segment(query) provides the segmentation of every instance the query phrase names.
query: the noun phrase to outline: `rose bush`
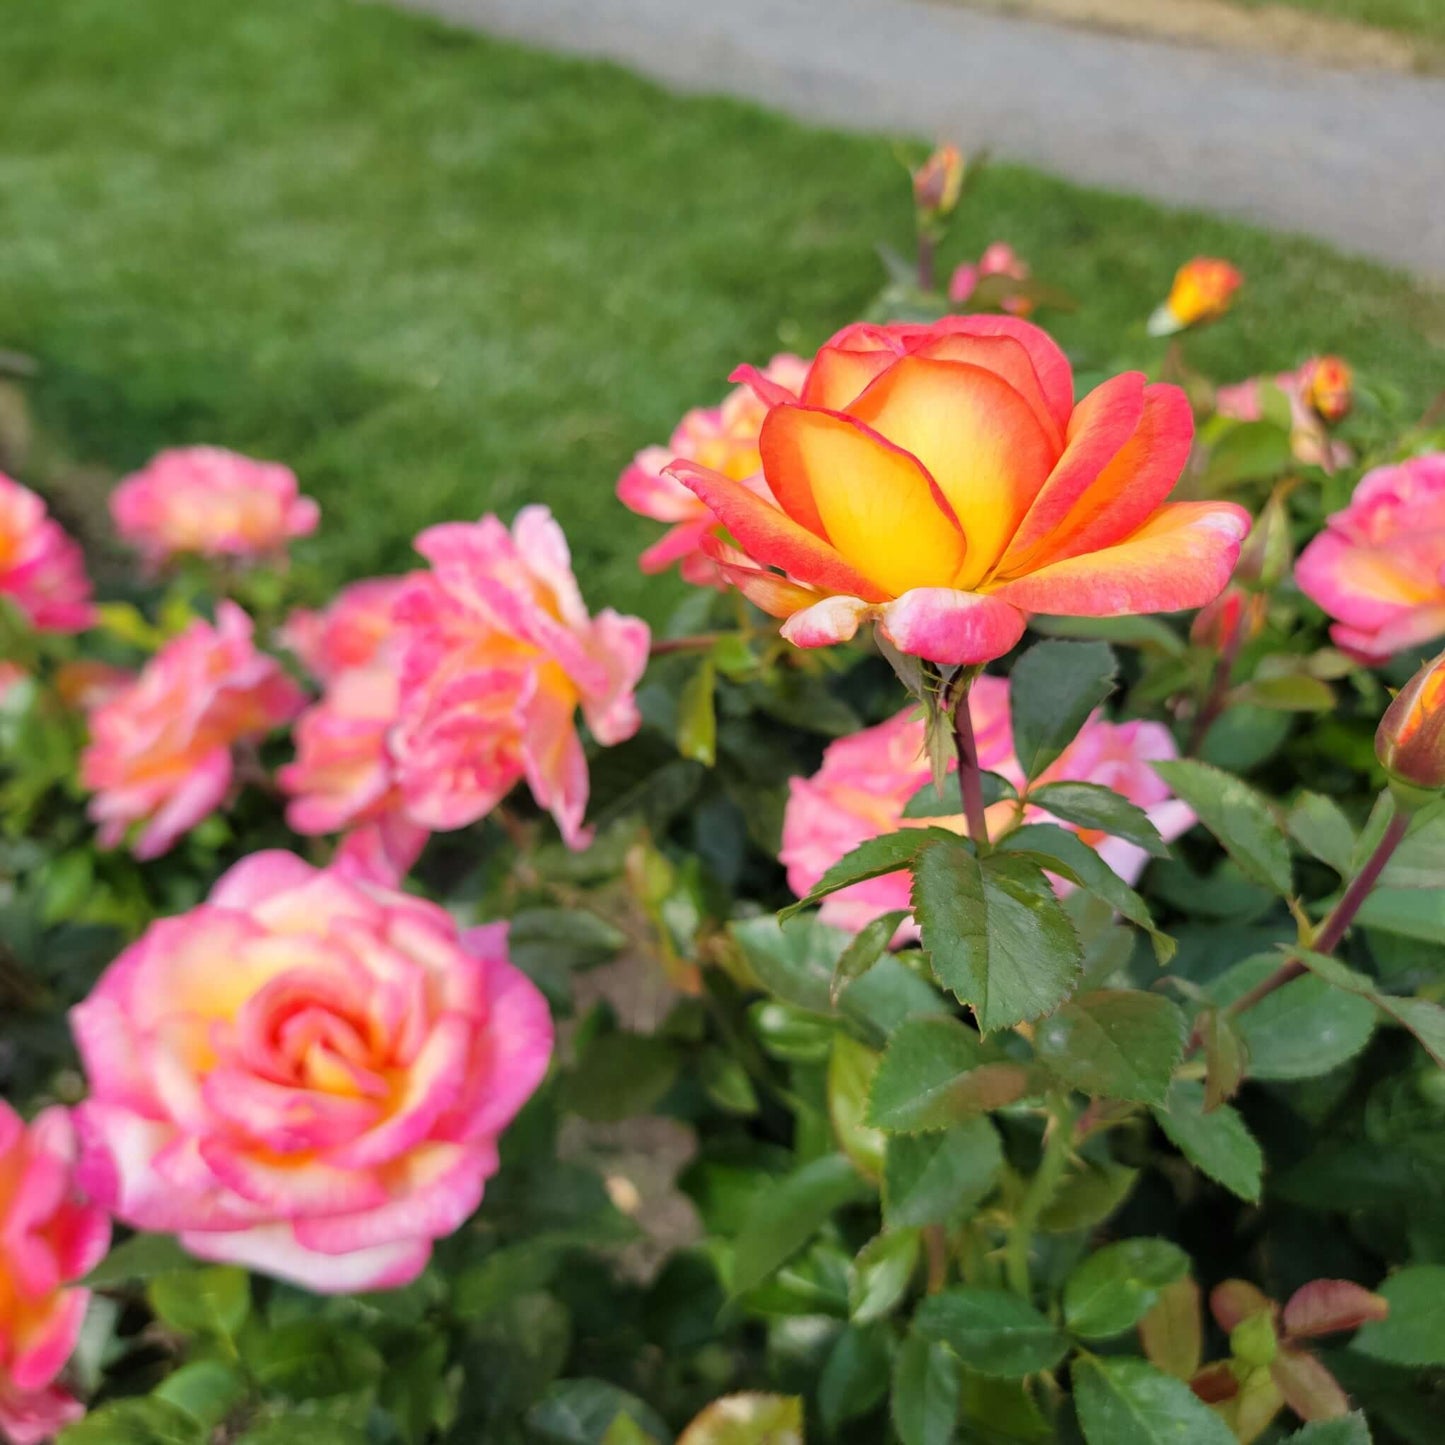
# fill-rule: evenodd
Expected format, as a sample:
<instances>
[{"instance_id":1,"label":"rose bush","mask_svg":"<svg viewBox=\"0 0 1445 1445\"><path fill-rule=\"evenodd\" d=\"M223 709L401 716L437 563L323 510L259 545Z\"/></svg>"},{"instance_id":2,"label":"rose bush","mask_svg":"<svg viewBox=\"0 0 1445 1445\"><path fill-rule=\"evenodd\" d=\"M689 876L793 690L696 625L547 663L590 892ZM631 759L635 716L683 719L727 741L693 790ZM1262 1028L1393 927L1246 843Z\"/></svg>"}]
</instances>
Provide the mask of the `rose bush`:
<instances>
[{"instance_id":1,"label":"rose bush","mask_svg":"<svg viewBox=\"0 0 1445 1445\"><path fill-rule=\"evenodd\" d=\"M1187 263L1162 314L1098 356L1065 354L1041 323L1070 300L995 246L973 265L944 250L971 168L948 146L911 172L918 264L892 256L880 301L813 353L740 366L722 403L685 413L666 448L622 449L592 481L659 525L643 573L678 567L693 591L656 630L582 593L562 527L543 506L427 528L414 570L326 591L308 561L329 539L291 470L209 447L168 452L114 489L110 514L139 563L118 574L98 549L95 587L43 473L0 483L0 1216L0 1440L71 1445L687 1445L1244 1444L1438 1445L1444 1381L1445 725L1441 519L1445 432L1339 357L1286 357L1234 388L1198 372L1191 329L1249 305L1230 262Z\"/></svg>"}]
</instances>

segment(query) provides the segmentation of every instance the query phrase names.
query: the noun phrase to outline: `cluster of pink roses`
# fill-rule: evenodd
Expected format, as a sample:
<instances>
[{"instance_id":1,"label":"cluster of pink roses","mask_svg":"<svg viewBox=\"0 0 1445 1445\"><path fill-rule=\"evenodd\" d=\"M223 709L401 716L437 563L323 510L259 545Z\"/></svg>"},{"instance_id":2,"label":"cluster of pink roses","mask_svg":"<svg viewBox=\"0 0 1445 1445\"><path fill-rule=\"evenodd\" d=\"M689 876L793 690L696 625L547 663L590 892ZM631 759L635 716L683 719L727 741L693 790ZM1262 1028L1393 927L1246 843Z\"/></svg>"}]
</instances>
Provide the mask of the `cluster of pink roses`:
<instances>
[{"instance_id":1,"label":"cluster of pink roses","mask_svg":"<svg viewBox=\"0 0 1445 1445\"><path fill-rule=\"evenodd\" d=\"M868 839L909 827L943 827L965 834L964 816L906 820L905 806L932 776L924 750L924 722L907 710L882 723L828 745L818 772L791 780L779 860L787 867L789 887L802 898L832 865ZM1085 782L1110 788L1143 809L1165 841L1172 841L1194 824L1193 812L1176 798L1149 764L1179 755L1172 734L1160 723L1137 720L1116 724L1096 715L1036 783ZM969 697L980 767L1021 788L1026 780L1013 750L1007 679L984 675L975 682ZM824 921L855 931L882 914L910 908L910 877L904 870L854 884L826 897L819 912ZM1144 849L1116 837L1076 829L1127 882L1136 880L1148 859ZM1000 801L985 811L991 838L1016 824L1049 820L1038 805ZM902 933L917 936L910 923Z\"/></svg>"}]
</instances>

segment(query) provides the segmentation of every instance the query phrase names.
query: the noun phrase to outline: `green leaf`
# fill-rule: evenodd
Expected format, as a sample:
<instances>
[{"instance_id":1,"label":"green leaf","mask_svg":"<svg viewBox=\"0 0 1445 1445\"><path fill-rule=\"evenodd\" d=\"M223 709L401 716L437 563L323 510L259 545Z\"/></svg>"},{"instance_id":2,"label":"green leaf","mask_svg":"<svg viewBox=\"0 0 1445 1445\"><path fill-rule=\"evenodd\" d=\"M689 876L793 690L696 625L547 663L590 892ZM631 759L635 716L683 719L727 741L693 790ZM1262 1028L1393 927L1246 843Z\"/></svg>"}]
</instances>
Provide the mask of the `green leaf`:
<instances>
[{"instance_id":1,"label":"green leaf","mask_svg":"<svg viewBox=\"0 0 1445 1445\"><path fill-rule=\"evenodd\" d=\"M780 911L777 918L783 923L803 909L844 887L908 868L922 851L934 843L945 840L958 841L956 835L940 828L903 829L867 840L832 866L805 897Z\"/></svg>"},{"instance_id":2,"label":"green leaf","mask_svg":"<svg viewBox=\"0 0 1445 1445\"><path fill-rule=\"evenodd\" d=\"M1201 1364L1203 1345L1203 1324L1200 1289L1197 1283L1187 1275L1160 1289L1157 1299L1139 1324L1140 1343L1151 1364L1171 1376L1188 1382Z\"/></svg>"},{"instance_id":3,"label":"green leaf","mask_svg":"<svg viewBox=\"0 0 1445 1445\"><path fill-rule=\"evenodd\" d=\"M1290 852L1285 835L1265 797L1231 774L1198 760L1179 760L1152 764L1175 794L1187 803L1248 877L1281 896L1289 896L1293 886Z\"/></svg>"},{"instance_id":4,"label":"green leaf","mask_svg":"<svg viewBox=\"0 0 1445 1445\"><path fill-rule=\"evenodd\" d=\"M618 1415L627 1414L649 1434L661 1442L671 1438L666 1424L652 1408L634 1395L606 1381L586 1378L555 1381L527 1414L527 1428L545 1445L600 1445Z\"/></svg>"},{"instance_id":5,"label":"green leaf","mask_svg":"<svg viewBox=\"0 0 1445 1445\"><path fill-rule=\"evenodd\" d=\"M1288 1437L1283 1445L1372 1445L1372 1438L1365 1415L1358 1411L1339 1418L1314 1422Z\"/></svg>"},{"instance_id":6,"label":"green leaf","mask_svg":"<svg viewBox=\"0 0 1445 1445\"><path fill-rule=\"evenodd\" d=\"M961 816L964 810L957 786L946 786L941 793L933 782L929 781L922 786L905 805L902 817L910 820ZM986 807L1002 800L1017 800L1017 789L1006 778L992 771L980 771L982 797ZM956 783L956 778L949 777L949 784Z\"/></svg>"},{"instance_id":7,"label":"green leaf","mask_svg":"<svg viewBox=\"0 0 1445 1445\"><path fill-rule=\"evenodd\" d=\"M1249 705L1282 712L1314 712L1327 711L1336 705L1335 689L1321 679L1303 673L1256 678L1242 685L1231 693L1231 705Z\"/></svg>"},{"instance_id":8,"label":"green leaf","mask_svg":"<svg viewBox=\"0 0 1445 1445\"><path fill-rule=\"evenodd\" d=\"M1268 420L1233 422L1209 450L1203 479L1204 495L1214 496L1222 489L1244 481L1273 479L1291 468L1293 464L1289 430Z\"/></svg>"},{"instance_id":9,"label":"green leaf","mask_svg":"<svg viewBox=\"0 0 1445 1445\"><path fill-rule=\"evenodd\" d=\"M590 1121L612 1122L648 1113L676 1080L682 1059L677 1048L665 1038L624 1032L595 1034L587 1043L574 1070L565 1077L561 1092L567 1108Z\"/></svg>"},{"instance_id":10,"label":"green leaf","mask_svg":"<svg viewBox=\"0 0 1445 1445\"><path fill-rule=\"evenodd\" d=\"M151 1307L161 1321L172 1329L189 1334L233 1337L245 1322L250 1308L250 1279L245 1270L230 1266L218 1266L209 1268L178 1270L155 1276L150 1282L147 1293Z\"/></svg>"},{"instance_id":11,"label":"green leaf","mask_svg":"<svg viewBox=\"0 0 1445 1445\"><path fill-rule=\"evenodd\" d=\"M243 1344L243 1356L253 1375L264 1388L293 1400L314 1400L350 1393L376 1383L386 1366L378 1350L360 1333L313 1319L303 1319L248 1332Z\"/></svg>"},{"instance_id":12,"label":"green leaf","mask_svg":"<svg viewBox=\"0 0 1445 1445\"><path fill-rule=\"evenodd\" d=\"M883 1399L889 1388L892 1334L885 1325L846 1328L838 1338L829 1354L818 1381L817 1396L820 1415L829 1434L834 1434L839 1426L866 1413Z\"/></svg>"},{"instance_id":13,"label":"green leaf","mask_svg":"<svg viewBox=\"0 0 1445 1445\"><path fill-rule=\"evenodd\" d=\"M1235 1095L1244 1081L1249 1060L1248 1050L1235 1022L1224 1010L1207 1009L1199 1017L1196 1023L1203 1046L1206 1067L1204 1111L1208 1114Z\"/></svg>"},{"instance_id":14,"label":"green leaf","mask_svg":"<svg viewBox=\"0 0 1445 1445\"><path fill-rule=\"evenodd\" d=\"M944 1016L905 1020L894 1032L875 1074L869 1098L868 1123L891 1133L912 1133L944 1129L969 1117L998 1108L1021 1097L1028 1087L1028 1070L1015 1063L998 1060L977 1034L958 1021Z\"/></svg>"},{"instance_id":15,"label":"green leaf","mask_svg":"<svg viewBox=\"0 0 1445 1445\"><path fill-rule=\"evenodd\" d=\"M309 1413L295 1413L268 1422L246 1433L236 1445L371 1445L368 1436L358 1427L346 1421L315 1416Z\"/></svg>"},{"instance_id":16,"label":"green leaf","mask_svg":"<svg viewBox=\"0 0 1445 1445\"><path fill-rule=\"evenodd\" d=\"M876 1179L882 1174L887 1135L866 1123L869 1094L881 1058L876 1052L843 1032L836 1032L832 1040L826 1083L827 1110L839 1145L856 1167L870 1178Z\"/></svg>"},{"instance_id":17,"label":"green leaf","mask_svg":"<svg viewBox=\"0 0 1445 1445\"><path fill-rule=\"evenodd\" d=\"M1390 857L1378 882L1380 888L1390 890L1439 889L1445 879L1445 807L1438 805L1423 810L1412 819L1406 836Z\"/></svg>"},{"instance_id":18,"label":"green leaf","mask_svg":"<svg viewBox=\"0 0 1445 1445\"><path fill-rule=\"evenodd\" d=\"M1188 1027L1181 1009L1162 995L1130 990L1099 990L1076 996L1036 1027L1035 1048L1038 1059L1075 1088L1089 1095L1148 1103L1163 1102L1174 1070L1182 1058Z\"/></svg>"},{"instance_id":19,"label":"green leaf","mask_svg":"<svg viewBox=\"0 0 1445 1445\"><path fill-rule=\"evenodd\" d=\"M871 1189L846 1157L838 1153L814 1160L758 1196L749 1210L734 1245L731 1292L739 1295L763 1282L784 1262L809 1242L838 1207L869 1197Z\"/></svg>"},{"instance_id":20,"label":"green leaf","mask_svg":"<svg viewBox=\"0 0 1445 1445\"><path fill-rule=\"evenodd\" d=\"M57 1445L203 1445L210 1433L200 1420L178 1405L163 1399L150 1397L116 1401L93 1410L82 1419L62 1432Z\"/></svg>"},{"instance_id":21,"label":"green leaf","mask_svg":"<svg viewBox=\"0 0 1445 1445\"><path fill-rule=\"evenodd\" d=\"M1040 1217L1039 1228L1047 1233L1069 1233L1091 1228L1109 1218L1129 1195L1138 1179L1140 1171L1111 1160L1100 1162L1081 1160L1065 1176L1055 1195Z\"/></svg>"},{"instance_id":22,"label":"green leaf","mask_svg":"<svg viewBox=\"0 0 1445 1445\"><path fill-rule=\"evenodd\" d=\"M1445 1365L1445 1265L1425 1264L1399 1270L1384 1281L1375 1291L1389 1303L1388 1318L1366 1324L1353 1338L1352 1348L1372 1357L1400 1365L1416 1367Z\"/></svg>"},{"instance_id":23,"label":"green leaf","mask_svg":"<svg viewBox=\"0 0 1445 1445\"><path fill-rule=\"evenodd\" d=\"M905 1228L888 1231L875 1237L856 1255L849 1267L849 1315L854 1324L867 1324L886 1317L902 1301L917 1267L921 1245L918 1230Z\"/></svg>"},{"instance_id":24,"label":"green leaf","mask_svg":"<svg viewBox=\"0 0 1445 1445\"><path fill-rule=\"evenodd\" d=\"M1107 643L1049 640L1034 645L1017 660L1011 673L1010 704L1015 754L1027 778L1038 777L1077 735L1090 714L1109 695L1115 684L1116 662Z\"/></svg>"},{"instance_id":25,"label":"green leaf","mask_svg":"<svg viewBox=\"0 0 1445 1445\"><path fill-rule=\"evenodd\" d=\"M803 1407L801 1398L761 1393L740 1393L721 1398L704 1409L686 1428L678 1438L677 1445L804 1445L803 1424Z\"/></svg>"},{"instance_id":26,"label":"green leaf","mask_svg":"<svg viewBox=\"0 0 1445 1445\"><path fill-rule=\"evenodd\" d=\"M1107 1245L1082 1261L1065 1280L1063 1299L1065 1324L1074 1334L1087 1339L1102 1339L1117 1335L1139 1323L1158 1300L1163 1289L1186 1276L1190 1263L1188 1255L1176 1245L1159 1238L1131 1238Z\"/></svg>"},{"instance_id":27,"label":"green leaf","mask_svg":"<svg viewBox=\"0 0 1445 1445\"><path fill-rule=\"evenodd\" d=\"M913 905L936 978L976 1012L981 1029L989 1032L1049 1013L1067 997L1075 983L1082 961L1082 948L1072 924L1042 870L1029 860L994 853L981 863L960 840L951 839L923 852L914 866Z\"/></svg>"},{"instance_id":28,"label":"green leaf","mask_svg":"<svg viewBox=\"0 0 1445 1445\"><path fill-rule=\"evenodd\" d=\"M1144 1361L1130 1358L1103 1359L1083 1354L1072 1365L1075 1406L1087 1445L1235 1445L1235 1437L1223 1419L1195 1396L1187 1384L1158 1371Z\"/></svg>"},{"instance_id":29,"label":"green leaf","mask_svg":"<svg viewBox=\"0 0 1445 1445\"><path fill-rule=\"evenodd\" d=\"M1352 877L1352 857L1355 844L1355 831L1343 811L1333 800L1312 792L1302 792L1288 812L1285 821L1290 834L1302 848L1346 878Z\"/></svg>"},{"instance_id":30,"label":"green leaf","mask_svg":"<svg viewBox=\"0 0 1445 1445\"><path fill-rule=\"evenodd\" d=\"M1236 1111L1226 1104L1204 1113L1204 1086L1198 1082L1179 1080L1172 1085L1165 1106L1154 1108L1154 1115L1166 1135L1194 1166L1247 1202L1258 1202L1262 1186L1263 1156L1260 1147Z\"/></svg>"},{"instance_id":31,"label":"green leaf","mask_svg":"<svg viewBox=\"0 0 1445 1445\"><path fill-rule=\"evenodd\" d=\"M851 941L839 956L835 965L830 986L830 1001L835 1005L846 986L869 970L889 952L891 942L898 928L909 915L907 910L896 910L871 920Z\"/></svg>"},{"instance_id":32,"label":"green leaf","mask_svg":"<svg viewBox=\"0 0 1445 1445\"><path fill-rule=\"evenodd\" d=\"M1408 998L1379 992L1371 979L1350 969L1332 957L1304 950L1290 950L1290 956L1298 958L1311 972L1335 987L1367 999L1410 1032L1438 1065L1445 1069L1445 1008L1425 999Z\"/></svg>"},{"instance_id":33,"label":"green leaf","mask_svg":"<svg viewBox=\"0 0 1445 1445\"><path fill-rule=\"evenodd\" d=\"M199 1360L185 1365L164 1379L153 1391L153 1398L163 1399L185 1410L210 1430L220 1424L235 1405L247 1395L246 1381L231 1366L218 1360Z\"/></svg>"},{"instance_id":34,"label":"green leaf","mask_svg":"<svg viewBox=\"0 0 1445 1445\"><path fill-rule=\"evenodd\" d=\"M1387 888L1377 886L1367 898L1356 917L1357 923L1388 932L1437 944L1445 944L1445 888Z\"/></svg>"},{"instance_id":35,"label":"green leaf","mask_svg":"<svg viewBox=\"0 0 1445 1445\"><path fill-rule=\"evenodd\" d=\"M1062 781L1044 785L1030 792L1030 800L1055 816L1083 828L1097 830L1129 841L1155 857L1169 857L1169 849L1145 811L1109 787L1085 782Z\"/></svg>"},{"instance_id":36,"label":"green leaf","mask_svg":"<svg viewBox=\"0 0 1445 1445\"><path fill-rule=\"evenodd\" d=\"M1364 1048L1372 1034L1379 1014L1368 998L1340 990L1320 978L1307 975L1280 987L1231 1021L1248 1054L1248 1076L1266 1080L1291 1080L1315 1077L1336 1068ZM1278 954L1264 954L1243 960L1211 985L1210 996L1222 1005L1229 1005L1277 970L1281 962Z\"/></svg>"},{"instance_id":37,"label":"green leaf","mask_svg":"<svg viewBox=\"0 0 1445 1445\"><path fill-rule=\"evenodd\" d=\"M1160 653L1170 657L1182 657L1188 649L1184 640L1161 618L1149 615L1113 617L1073 617L1040 614L1030 617L1030 629L1046 636L1065 638L1093 639Z\"/></svg>"},{"instance_id":38,"label":"green leaf","mask_svg":"<svg viewBox=\"0 0 1445 1445\"><path fill-rule=\"evenodd\" d=\"M1014 1378L1053 1368L1066 1354L1069 1342L1044 1316L1015 1294L1000 1289L960 1288L929 1296L918 1308L913 1321L914 1331L925 1339L951 1347L975 1372L994 1377Z\"/></svg>"},{"instance_id":39,"label":"green leaf","mask_svg":"<svg viewBox=\"0 0 1445 1445\"><path fill-rule=\"evenodd\" d=\"M683 686L678 697L677 745L680 755L710 768L715 764L717 748L717 722L715 708L716 669L712 656L704 656L698 667Z\"/></svg>"},{"instance_id":40,"label":"green leaf","mask_svg":"<svg viewBox=\"0 0 1445 1445\"><path fill-rule=\"evenodd\" d=\"M1022 826L1005 836L998 845L999 852L1029 858L1044 869L1080 886L1108 903L1115 911L1147 932L1159 963L1168 963L1175 951L1175 942L1155 927L1148 907L1140 895L1119 877L1096 850L1087 844L1075 833L1057 825L1035 823Z\"/></svg>"},{"instance_id":41,"label":"green leaf","mask_svg":"<svg viewBox=\"0 0 1445 1445\"><path fill-rule=\"evenodd\" d=\"M657 1438L648 1433L626 1413L616 1416L602 1439L601 1445L658 1445Z\"/></svg>"},{"instance_id":42,"label":"green leaf","mask_svg":"<svg viewBox=\"0 0 1445 1445\"><path fill-rule=\"evenodd\" d=\"M911 1333L902 1343L895 1358L891 1391L891 1414L901 1445L952 1445L958 1412L962 1368L958 1359L948 1347Z\"/></svg>"},{"instance_id":43,"label":"green leaf","mask_svg":"<svg viewBox=\"0 0 1445 1445\"><path fill-rule=\"evenodd\" d=\"M747 1071L741 1062L721 1048L708 1048L698 1061L698 1077L710 1101L723 1111L744 1117L755 1115L759 1108L758 1097Z\"/></svg>"},{"instance_id":44,"label":"green leaf","mask_svg":"<svg viewBox=\"0 0 1445 1445\"><path fill-rule=\"evenodd\" d=\"M991 1191L1003 1167L1003 1151L998 1131L987 1117L979 1117L942 1133L889 1138L884 1171L884 1219L890 1229L949 1223L983 1199Z\"/></svg>"},{"instance_id":45,"label":"green leaf","mask_svg":"<svg viewBox=\"0 0 1445 1445\"><path fill-rule=\"evenodd\" d=\"M86 1287L101 1289L138 1281L143 1283L157 1275L194 1267L194 1262L173 1236L154 1234L137 1234L111 1250L104 1259L82 1282Z\"/></svg>"}]
</instances>

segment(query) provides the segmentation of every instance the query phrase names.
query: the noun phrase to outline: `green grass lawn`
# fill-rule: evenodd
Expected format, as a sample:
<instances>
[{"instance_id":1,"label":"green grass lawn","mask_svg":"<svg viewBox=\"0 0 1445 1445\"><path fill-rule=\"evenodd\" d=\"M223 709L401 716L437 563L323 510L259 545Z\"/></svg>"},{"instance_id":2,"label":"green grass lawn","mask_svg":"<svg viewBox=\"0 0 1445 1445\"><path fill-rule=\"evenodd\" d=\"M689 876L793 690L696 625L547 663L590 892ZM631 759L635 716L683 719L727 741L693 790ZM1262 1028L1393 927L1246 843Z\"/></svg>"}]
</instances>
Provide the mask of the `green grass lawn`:
<instances>
[{"instance_id":1,"label":"green grass lawn","mask_svg":"<svg viewBox=\"0 0 1445 1445\"><path fill-rule=\"evenodd\" d=\"M211 441L291 462L325 510L322 534L301 553L333 578L404 566L419 526L542 499L562 518L592 598L658 615L677 592L636 574L634 554L657 530L613 502L613 481L635 448L664 438L684 407L717 398L734 363L815 344L863 308L881 280L874 240L906 245L907 187L890 141L820 133L727 100L677 99L610 66L556 60L350 0L55 0L8 7L0 35L0 217L0 345L35 355L43 370L32 391L42 422L86 462L128 469L165 444ZM950 260L1003 236L1083 305L1056 325L1063 342L1099 360L1123 360L1178 263L1197 251L1232 257L1248 275L1247 301L1193 348L1195 359L1226 377L1293 363L1312 350L1337 349L1422 404L1445 384L1445 364L1426 333L1427 300L1406 280L1307 243L1084 189L1001 165L986 173L945 256Z\"/></svg>"},{"instance_id":2,"label":"green grass lawn","mask_svg":"<svg viewBox=\"0 0 1445 1445\"><path fill-rule=\"evenodd\" d=\"M1381 27L1427 38L1433 41L1445 42L1445 0L1232 0L1250 8L1281 4L1331 17Z\"/></svg>"}]
</instances>

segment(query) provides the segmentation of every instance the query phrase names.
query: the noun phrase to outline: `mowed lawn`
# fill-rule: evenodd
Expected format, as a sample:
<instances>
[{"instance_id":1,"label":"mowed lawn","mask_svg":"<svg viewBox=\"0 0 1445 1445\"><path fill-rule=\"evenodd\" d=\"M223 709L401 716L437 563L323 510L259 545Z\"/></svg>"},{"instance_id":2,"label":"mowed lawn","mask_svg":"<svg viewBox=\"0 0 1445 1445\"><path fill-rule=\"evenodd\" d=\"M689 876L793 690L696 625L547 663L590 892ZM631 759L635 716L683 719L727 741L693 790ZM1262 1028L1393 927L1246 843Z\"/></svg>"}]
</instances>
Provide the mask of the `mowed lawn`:
<instances>
[{"instance_id":1,"label":"mowed lawn","mask_svg":"<svg viewBox=\"0 0 1445 1445\"><path fill-rule=\"evenodd\" d=\"M1445 0L1233 0L1253 8L1280 4L1334 18L1348 20L1419 36L1435 42L1445 42Z\"/></svg>"},{"instance_id":2,"label":"mowed lawn","mask_svg":"<svg viewBox=\"0 0 1445 1445\"><path fill-rule=\"evenodd\" d=\"M30 389L43 427L84 463L120 472L167 444L213 442L290 462L325 508L322 532L299 553L318 583L406 566L413 533L434 521L546 501L567 528L590 599L659 616L679 592L636 573L634 555L658 530L615 504L612 485L634 449L664 438L685 407L717 399L735 362L813 346L864 308L882 279L874 243L908 244L908 192L893 140L829 135L726 100L678 99L611 66L561 61L351 0L50 0L7 7L0 33L0 346L32 354L42 370ZM986 172L944 254L948 263L1001 236L1082 303L1055 330L1089 364L1123 364L1151 355L1141 325L1180 262L1197 252L1228 256L1249 278L1237 315L1191 343L1191 357L1227 379L1335 349L1421 406L1445 385L1435 305L1408 281L1309 243L1076 187L1001 164ZM78 526L98 522L95 498L61 493L57 506Z\"/></svg>"}]
</instances>

